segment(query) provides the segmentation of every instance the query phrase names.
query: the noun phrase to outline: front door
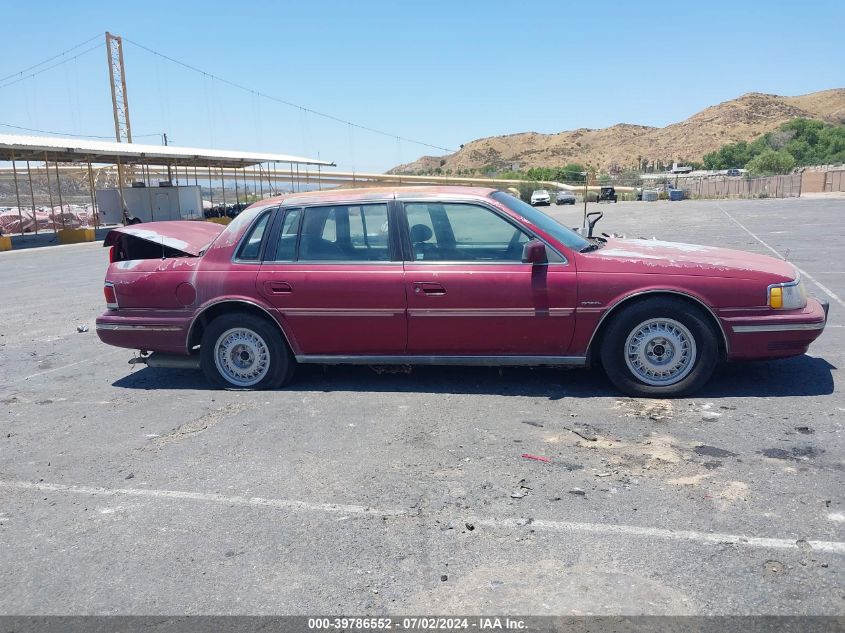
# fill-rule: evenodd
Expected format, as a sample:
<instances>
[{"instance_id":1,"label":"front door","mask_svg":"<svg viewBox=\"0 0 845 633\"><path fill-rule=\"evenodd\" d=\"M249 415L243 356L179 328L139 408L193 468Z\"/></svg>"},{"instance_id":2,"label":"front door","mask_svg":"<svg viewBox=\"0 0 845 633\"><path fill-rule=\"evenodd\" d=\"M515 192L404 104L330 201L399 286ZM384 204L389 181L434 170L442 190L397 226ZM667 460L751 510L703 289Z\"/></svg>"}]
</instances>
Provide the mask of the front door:
<instances>
[{"instance_id":1,"label":"front door","mask_svg":"<svg viewBox=\"0 0 845 633\"><path fill-rule=\"evenodd\" d=\"M403 202L411 251L410 260L405 262L405 284L408 297L408 354L444 356L564 356L573 334L576 297L576 277L574 267L548 248L550 261L546 266L522 263L522 248L532 236L492 209L477 203Z\"/></svg>"},{"instance_id":2,"label":"front door","mask_svg":"<svg viewBox=\"0 0 845 633\"><path fill-rule=\"evenodd\" d=\"M287 210L275 238L277 247L269 253L273 261L264 261L257 279L258 290L279 312L297 355L398 355L404 353L406 341L405 293L401 257L390 239L389 204L385 201L376 203L333 204Z\"/></svg>"}]
</instances>

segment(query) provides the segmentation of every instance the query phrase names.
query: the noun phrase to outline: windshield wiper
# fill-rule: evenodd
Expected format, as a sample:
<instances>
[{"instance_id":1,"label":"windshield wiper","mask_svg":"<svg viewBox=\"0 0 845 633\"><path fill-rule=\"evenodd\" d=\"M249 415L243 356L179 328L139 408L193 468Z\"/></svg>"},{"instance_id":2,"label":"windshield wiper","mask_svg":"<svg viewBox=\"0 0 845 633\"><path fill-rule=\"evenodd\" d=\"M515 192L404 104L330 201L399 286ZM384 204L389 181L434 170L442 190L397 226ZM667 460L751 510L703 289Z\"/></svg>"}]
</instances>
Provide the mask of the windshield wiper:
<instances>
[{"instance_id":1,"label":"windshield wiper","mask_svg":"<svg viewBox=\"0 0 845 633\"><path fill-rule=\"evenodd\" d=\"M581 249L579 252L584 253L591 252L600 249L604 244L603 242L596 240L591 242Z\"/></svg>"}]
</instances>

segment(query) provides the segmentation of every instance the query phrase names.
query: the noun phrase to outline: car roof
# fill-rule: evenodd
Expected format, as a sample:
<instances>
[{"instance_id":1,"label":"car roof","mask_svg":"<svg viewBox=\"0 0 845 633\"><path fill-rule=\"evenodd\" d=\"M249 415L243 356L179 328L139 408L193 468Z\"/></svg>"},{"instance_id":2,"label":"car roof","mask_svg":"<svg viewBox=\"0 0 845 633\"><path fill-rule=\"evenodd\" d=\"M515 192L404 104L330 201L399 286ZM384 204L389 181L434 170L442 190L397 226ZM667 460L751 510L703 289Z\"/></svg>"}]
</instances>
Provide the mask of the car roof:
<instances>
[{"instance_id":1,"label":"car roof","mask_svg":"<svg viewBox=\"0 0 845 633\"><path fill-rule=\"evenodd\" d=\"M304 204L327 203L346 201L384 199L382 200L424 197L446 197L450 196L467 197L488 197L498 189L483 187L455 186L394 186L392 187L345 188L316 191L291 193L262 200L259 204L264 205L282 203L287 205L294 204Z\"/></svg>"}]
</instances>

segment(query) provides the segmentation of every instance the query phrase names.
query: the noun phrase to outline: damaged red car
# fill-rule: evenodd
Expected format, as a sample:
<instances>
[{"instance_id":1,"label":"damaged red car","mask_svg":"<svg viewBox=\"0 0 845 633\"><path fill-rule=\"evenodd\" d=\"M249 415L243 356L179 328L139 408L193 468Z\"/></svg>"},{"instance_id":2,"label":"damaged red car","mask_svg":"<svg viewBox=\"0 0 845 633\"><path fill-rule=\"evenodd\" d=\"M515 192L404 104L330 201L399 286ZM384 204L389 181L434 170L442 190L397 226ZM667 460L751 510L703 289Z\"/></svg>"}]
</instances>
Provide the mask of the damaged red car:
<instances>
[{"instance_id":1,"label":"damaged red car","mask_svg":"<svg viewBox=\"0 0 845 633\"><path fill-rule=\"evenodd\" d=\"M151 366L198 367L215 386L245 389L277 388L290 381L298 364L506 365L601 366L620 391L633 396L671 397L689 394L705 384L720 362L779 358L804 354L826 325L828 304L808 296L796 269L787 261L733 250L649 240L594 237L573 231L506 192L477 188L428 187L344 190L292 194L254 204L227 226L200 222L158 222L115 228L105 238L112 257L105 280L106 312L97 319L97 333L104 343L142 351L141 360Z\"/></svg>"}]
</instances>

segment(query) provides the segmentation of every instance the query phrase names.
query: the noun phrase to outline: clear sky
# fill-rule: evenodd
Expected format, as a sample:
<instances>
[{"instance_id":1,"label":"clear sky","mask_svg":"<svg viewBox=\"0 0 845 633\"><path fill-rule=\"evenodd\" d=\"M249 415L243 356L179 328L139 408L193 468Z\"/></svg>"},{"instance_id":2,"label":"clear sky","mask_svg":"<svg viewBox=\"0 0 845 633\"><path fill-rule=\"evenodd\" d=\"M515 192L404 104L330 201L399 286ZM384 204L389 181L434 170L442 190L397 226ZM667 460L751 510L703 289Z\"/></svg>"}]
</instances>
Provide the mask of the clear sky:
<instances>
[{"instance_id":1,"label":"clear sky","mask_svg":"<svg viewBox=\"0 0 845 633\"><path fill-rule=\"evenodd\" d=\"M742 2L533 1L461 0L250 2L83 2L0 0L3 40L0 55L0 78L6 77L100 34L100 38L28 73L83 53L79 57L16 84L19 74L0 81L0 123L67 133L111 136L113 128L105 48L97 46L106 30L210 73L275 97L360 124L448 149L480 137L525 131L552 132L581 127L602 127L622 122L661 126L687 117L704 107L753 91L792 95L845 86L845 0ZM127 42L124 46L131 120L136 142L160 142L150 135L167 132L172 144L299 154L337 161L339 168L376 172L439 150L357 129L248 93L179 66ZM4 133L27 133L1 126Z\"/></svg>"}]
</instances>

